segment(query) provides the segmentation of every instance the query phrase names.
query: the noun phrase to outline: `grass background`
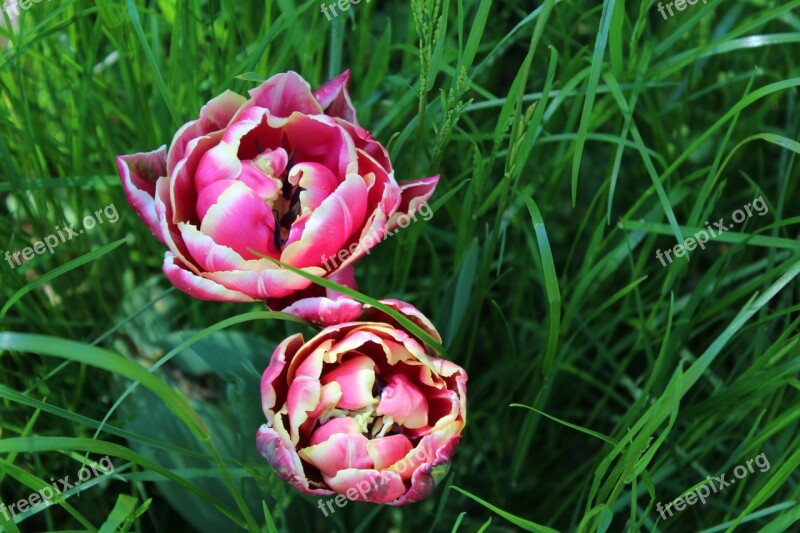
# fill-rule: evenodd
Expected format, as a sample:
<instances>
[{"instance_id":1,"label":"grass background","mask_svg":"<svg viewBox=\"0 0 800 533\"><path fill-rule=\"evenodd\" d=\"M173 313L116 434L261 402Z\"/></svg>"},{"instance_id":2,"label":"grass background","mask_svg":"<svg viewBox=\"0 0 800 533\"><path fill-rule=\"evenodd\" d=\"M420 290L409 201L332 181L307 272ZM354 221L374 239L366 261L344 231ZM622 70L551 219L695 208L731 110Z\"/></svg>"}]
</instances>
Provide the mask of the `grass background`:
<instances>
[{"instance_id":1,"label":"grass background","mask_svg":"<svg viewBox=\"0 0 800 533\"><path fill-rule=\"evenodd\" d=\"M328 22L317 0L96 0L33 3L0 50L0 240L13 253L113 202L120 216L15 269L0 263L0 499L7 505L107 454L114 462L113 476L91 480L53 505L0 520L4 531L215 531L252 530L301 532L434 531L783 531L798 527L800 482L800 340L800 190L798 186L800 0L708 0L664 20L652 1L411 0L362 2ZM125 202L112 157L162 146L210 98L228 88L243 93L274 73L295 69L315 86L346 68L351 69L351 90L361 123L389 147L399 181L441 173L432 220L418 222L384 243L356 267L361 291L368 296L404 298L424 311L442 331L447 355L470 374L468 423L449 475L431 499L403 509L352 503L326 519L311 499L281 484L254 450L254 434L261 421L257 383L273 347L292 331L314 332L259 307L197 301L171 288L161 273L163 250ZM749 218L706 247L663 267L655 255L760 196L770 212ZM655 508L763 453L771 465L664 521Z\"/></svg>"}]
</instances>

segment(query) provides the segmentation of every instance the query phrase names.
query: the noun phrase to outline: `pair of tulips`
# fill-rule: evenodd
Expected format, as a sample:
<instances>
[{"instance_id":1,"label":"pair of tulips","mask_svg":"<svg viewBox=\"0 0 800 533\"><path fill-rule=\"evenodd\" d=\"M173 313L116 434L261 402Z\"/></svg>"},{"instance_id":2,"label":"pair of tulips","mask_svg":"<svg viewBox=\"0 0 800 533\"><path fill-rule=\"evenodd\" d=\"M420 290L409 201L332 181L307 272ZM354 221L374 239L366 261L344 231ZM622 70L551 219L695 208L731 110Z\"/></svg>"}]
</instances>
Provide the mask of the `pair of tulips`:
<instances>
[{"instance_id":1,"label":"pair of tulips","mask_svg":"<svg viewBox=\"0 0 800 533\"><path fill-rule=\"evenodd\" d=\"M256 433L257 448L281 478L306 494L328 496L337 493L370 502L403 505L429 497L448 467L466 420L466 373L458 365L434 355L389 314L317 285L270 259L356 289L353 264L370 250L362 245L333 271L323 268L323 259L359 243L376 242L397 227L399 218L411 216L433 195L439 176L397 183L387 150L359 125L347 88L349 71L327 82L316 91L296 72L274 75L244 97L228 91L205 104L198 117L178 130L169 148L117 157L117 168L129 203L166 249L163 272L177 288L199 299L238 302L266 301L267 307L295 315L325 328L308 342L300 333L285 339L275 350L261 381L262 409L267 421ZM439 335L429 320L410 303L386 299L382 303L400 313L440 342ZM352 496L354 487L372 486Z\"/></svg>"}]
</instances>

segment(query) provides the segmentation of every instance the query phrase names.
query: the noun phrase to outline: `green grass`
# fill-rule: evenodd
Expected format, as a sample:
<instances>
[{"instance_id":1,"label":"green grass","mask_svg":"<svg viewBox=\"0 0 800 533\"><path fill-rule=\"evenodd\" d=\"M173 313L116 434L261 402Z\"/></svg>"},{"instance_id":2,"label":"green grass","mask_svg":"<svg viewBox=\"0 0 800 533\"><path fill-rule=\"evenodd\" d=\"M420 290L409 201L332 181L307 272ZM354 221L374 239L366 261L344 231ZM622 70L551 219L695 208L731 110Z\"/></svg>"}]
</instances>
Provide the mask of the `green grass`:
<instances>
[{"instance_id":1,"label":"green grass","mask_svg":"<svg viewBox=\"0 0 800 533\"><path fill-rule=\"evenodd\" d=\"M0 512L0 531L234 531L344 532L391 531L786 531L800 523L800 234L800 108L800 0L708 1L662 19L654 1L363 0L329 23L316 1L271 0L65 0L32 4L0 53L0 252L19 250L112 202L120 216L14 269L0 257L0 501L10 504L108 454L115 472L8 522ZM255 451L254 434L261 422L259 378L275 345L291 333L311 329L262 306L198 302L170 287L160 270L164 252L124 200L112 157L159 147L208 100L228 88L243 93L274 73L294 69L316 86L348 67L352 91L360 122L390 149L398 181L442 174L430 222L419 221L382 244L356 266L360 293L370 298L400 297L421 309L441 330L444 353L469 371L469 420L448 476L430 499L403 509L352 503L326 519L311 499L282 484ZM769 209L663 268L656 255L761 196ZM664 520L655 509L763 453L771 465Z\"/></svg>"}]
</instances>

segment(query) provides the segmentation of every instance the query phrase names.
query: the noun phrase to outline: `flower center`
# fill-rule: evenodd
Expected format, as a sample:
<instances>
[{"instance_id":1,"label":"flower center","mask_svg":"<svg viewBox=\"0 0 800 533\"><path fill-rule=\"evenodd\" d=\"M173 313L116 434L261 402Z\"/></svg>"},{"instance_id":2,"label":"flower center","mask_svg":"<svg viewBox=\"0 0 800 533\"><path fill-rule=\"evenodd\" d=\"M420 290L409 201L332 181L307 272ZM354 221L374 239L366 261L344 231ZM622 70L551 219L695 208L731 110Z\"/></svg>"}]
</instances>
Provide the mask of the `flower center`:
<instances>
[{"instance_id":1,"label":"flower center","mask_svg":"<svg viewBox=\"0 0 800 533\"><path fill-rule=\"evenodd\" d=\"M281 193L272 203L272 209L275 221L274 236L274 243L277 249L282 249L288 239L292 225L299 216L301 211L300 193L304 191L304 188L297 185L293 185L289 179L290 171L294 162L294 151L289 156L288 162L283 172L277 177L282 183Z\"/></svg>"}]
</instances>

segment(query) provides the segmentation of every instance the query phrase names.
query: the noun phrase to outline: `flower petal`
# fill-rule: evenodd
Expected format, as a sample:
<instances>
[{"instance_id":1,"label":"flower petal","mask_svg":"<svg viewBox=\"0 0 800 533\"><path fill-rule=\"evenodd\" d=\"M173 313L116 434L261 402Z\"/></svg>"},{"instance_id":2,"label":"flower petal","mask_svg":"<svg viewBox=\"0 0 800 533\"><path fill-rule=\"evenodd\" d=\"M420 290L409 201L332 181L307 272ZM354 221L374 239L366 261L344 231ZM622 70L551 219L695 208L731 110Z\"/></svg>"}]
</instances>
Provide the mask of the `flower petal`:
<instances>
[{"instance_id":1,"label":"flower petal","mask_svg":"<svg viewBox=\"0 0 800 533\"><path fill-rule=\"evenodd\" d=\"M347 86L349 78L350 71L346 70L345 72L327 82L314 92L314 96L319 102L327 115L332 116L339 117L349 122L357 124L356 111L352 104Z\"/></svg>"},{"instance_id":2,"label":"flower petal","mask_svg":"<svg viewBox=\"0 0 800 533\"><path fill-rule=\"evenodd\" d=\"M238 156L237 151L238 146L232 146L225 142L221 142L208 150L201 158L194 173L194 182L197 190L201 191L216 181L221 180L233 180L240 176L243 166Z\"/></svg>"},{"instance_id":3,"label":"flower petal","mask_svg":"<svg viewBox=\"0 0 800 533\"><path fill-rule=\"evenodd\" d=\"M260 300L274 298L283 298L309 287L313 282L291 271L276 267L257 271L246 271L242 270L230 271L207 272L204 275L226 287L246 294L255 299ZM325 272L320 268L309 268L305 271L318 276Z\"/></svg>"},{"instance_id":4,"label":"flower petal","mask_svg":"<svg viewBox=\"0 0 800 533\"><path fill-rule=\"evenodd\" d=\"M252 302L253 298L241 292L228 289L212 280L201 277L183 267L179 260L170 252L166 252L163 270L168 279L180 290L195 298L203 300L235 302Z\"/></svg>"},{"instance_id":5,"label":"flower petal","mask_svg":"<svg viewBox=\"0 0 800 533\"><path fill-rule=\"evenodd\" d=\"M358 175L351 174L317 209L306 223L301 239L286 246L281 254L281 260L298 268L320 264L326 260L324 256L339 254L343 246L363 223L366 215L366 202L367 190L363 181Z\"/></svg>"},{"instance_id":6,"label":"flower petal","mask_svg":"<svg viewBox=\"0 0 800 533\"><path fill-rule=\"evenodd\" d=\"M362 313L362 304L354 300L347 298L343 298L336 300L325 297L315 297L302 299L283 309L282 312L297 316L317 325L326 326L334 324L353 321Z\"/></svg>"},{"instance_id":7,"label":"flower petal","mask_svg":"<svg viewBox=\"0 0 800 533\"><path fill-rule=\"evenodd\" d=\"M323 442L302 449L297 452L300 458L318 468L324 476L335 476L339 471L352 468L363 469L372 468L372 460L367 452L368 439L360 433L354 434L335 433Z\"/></svg>"},{"instance_id":8,"label":"flower petal","mask_svg":"<svg viewBox=\"0 0 800 533\"><path fill-rule=\"evenodd\" d=\"M116 159L117 169L122 182L126 198L137 214L147 225L160 242L164 243L155 207L154 200L156 189L156 181L161 177L166 176L166 148L163 146L153 152L119 156Z\"/></svg>"},{"instance_id":9,"label":"flower petal","mask_svg":"<svg viewBox=\"0 0 800 533\"><path fill-rule=\"evenodd\" d=\"M289 117L292 113L297 112L308 115L322 114L322 108L311 92L309 84L296 72L291 71L275 75L253 90L249 91L250 98L243 109L255 106L268 109L273 116L282 117Z\"/></svg>"},{"instance_id":10,"label":"flower petal","mask_svg":"<svg viewBox=\"0 0 800 533\"><path fill-rule=\"evenodd\" d=\"M298 376L293 380L289 386L286 403L289 418L290 434L294 443L297 444L299 437L299 431L300 427L308 418L308 413L314 410L318 405L321 395L321 386L318 378L314 378L306 376Z\"/></svg>"},{"instance_id":11,"label":"flower petal","mask_svg":"<svg viewBox=\"0 0 800 533\"><path fill-rule=\"evenodd\" d=\"M335 409L343 394L340 385L336 382L331 382L321 388L320 398L317 407L312 411L308 413L308 421L319 421L322 423L328 420Z\"/></svg>"},{"instance_id":12,"label":"flower petal","mask_svg":"<svg viewBox=\"0 0 800 533\"><path fill-rule=\"evenodd\" d=\"M440 177L437 175L432 177L413 181L405 182L400 184L402 192L401 201L396 213L390 218L388 226L390 231L398 226L398 219L403 215L410 217L414 215L423 203L427 202L433 194L437 185Z\"/></svg>"},{"instance_id":13,"label":"flower petal","mask_svg":"<svg viewBox=\"0 0 800 533\"><path fill-rule=\"evenodd\" d=\"M362 305L336 291L310 284L304 290L295 292L284 298L274 298L267 301L269 308L275 310L280 310L298 316L316 324L327 326L356 319L360 312ZM328 276L329 280L352 289L357 290L353 267L347 267L336 271Z\"/></svg>"},{"instance_id":14,"label":"flower petal","mask_svg":"<svg viewBox=\"0 0 800 533\"><path fill-rule=\"evenodd\" d=\"M186 146L190 141L211 132L220 130L226 126L239 108L247 101L244 97L226 89L225 92L211 100L201 109L198 119L185 124L175 135L171 144L167 161L167 168L170 176L177 163L185 156Z\"/></svg>"},{"instance_id":15,"label":"flower petal","mask_svg":"<svg viewBox=\"0 0 800 533\"><path fill-rule=\"evenodd\" d=\"M379 472L375 470L346 469L340 471L333 477L324 476L326 483L336 492L342 494L347 493L348 498L360 501L366 501L377 503L388 504L399 498L406 492L406 488L400 476L392 472L387 471Z\"/></svg>"},{"instance_id":16,"label":"flower petal","mask_svg":"<svg viewBox=\"0 0 800 533\"><path fill-rule=\"evenodd\" d=\"M428 318L418 309L412 305L402 301L394 299L382 299L381 303L395 310L405 316L432 336L438 342L442 341L441 336ZM395 325L396 327L400 327L393 318L379 310L367 304L364 306L365 314L363 319L368 321L383 322Z\"/></svg>"},{"instance_id":17,"label":"flower petal","mask_svg":"<svg viewBox=\"0 0 800 533\"><path fill-rule=\"evenodd\" d=\"M382 392L377 411L378 415L387 415L397 422L410 429L414 429L426 426L428 419L428 405L426 397L415 384L410 381L408 377L402 374L396 374L390 378L388 384Z\"/></svg>"},{"instance_id":18,"label":"flower petal","mask_svg":"<svg viewBox=\"0 0 800 533\"><path fill-rule=\"evenodd\" d=\"M287 388L286 384L278 380L288 361L292 359L297 351L303 344L304 340L302 334L298 333L287 338L276 347L271 358L270 363L262 376L261 383L262 409L269 423L272 424L274 416L274 409L278 395L284 398Z\"/></svg>"},{"instance_id":19,"label":"flower petal","mask_svg":"<svg viewBox=\"0 0 800 533\"><path fill-rule=\"evenodd\" d=\"M336 380L342 387L343 395L337 407L344 409L359 409L373 403L372 389L376 379L375 364L371 358L366 356L358 356L350 359L341 364L323 376L321 380L324 385Z\"/></svg>"},{"instance_id":20,"label":"flower petal","mask_svg":"<svg viewBox=\"0 0 800 533\"><path fill-rule=\"evenodd\" d=\"M331 490L315 488L311 489L304 473L302 463L291 443L285 442L275 430L263 424L257 433L256 442L258 451L274 469L280 479L290 483L299 490L307 494L321 496L327 496L333 494Z\"/></svg>"},{"instance_id":21,"label":"flower petal","mask_svg":"<svg viewBox=\"0 0 800 533\"><path fill-rule=\"evenodd\" d=\"M318 428L313 434L309 442L312 446L324 442L336 434L341 434L360 435L361 431L355 420L349 417L341 417L332 419Z\"/></svg>"},{"instance_id":22,"label":"flower petal","mask_svg":"<svg viewBox=\"0 0 800 533\"><path fill-rule=\"evenodd\" d=\"M304 115L296 113L289 118L283 120L282 131L285 140L294 152L294 163L312 162L321 164L328 168L340 179L350 173L358 173L357 156L357 148L352 137L337 119L324 115ZM278 123L270 116L269 124Z\"/></svg>"},{"instance_id":23,"label":"flower petal","mask_svg":"<svg viewBox=\"0 0 800 533\"><path fill-rule=\"evenodd\" d=\"M339 182L331 170L322 164L310 162L296 164L291 170L288 177L289 181L292 185L299 185L303 190L300 194L300 201L303 212L312 212L318 208L328 196L335 192L339 184Z\"/></svg>"},{"instance_id":24,"label":"flower petal","mask_svg":"<svg viewBox=\"0 0 800 533\"><path fill-rule=\"evenodd\" d=\"M388 436L370 440L367 446L367 451L372 459L377 470L382 470L391 466L404 458L413 447L409 439L405 435L399 434Z\"/></svg>"},{"instance_id":25,"label":"flower petal","mask_svg":"<svg viewBox=\"0 0 800 533\"><path fill-rule=\"evenodd\" d=\"M230 185L218 198L217 202L208 209L199 230L213 239L216 243L227 246L246 259L256 259L259 258L247 249L251 249L269 257L278 257L279 253L275 243L274 233L275 223L273 214L265 203L246 184L230 179Z\"/></svg>"},{"instance_id":26,"label":"flower petal","mask_svg":"<svg viewBox=\"0 0 800 533\"><path fill-rule=\"evenodd\" d=\"M430 496L438 484L447 474L452 456L457 448L462 435L454 433L442 438L441 445L428 445L426 441L429 437L422 438L425 443L426 456L421 464L410 471L411 487L407 492L390 504L401 506L420 501ZM414 460L419 461L416 455L417 449L409 455L414 456ZM402 460L397 465L404 464ZM409 478L401 474L404 479ZM423 446L422 442L418 447Z\"/></svg>"}]
</instances>

